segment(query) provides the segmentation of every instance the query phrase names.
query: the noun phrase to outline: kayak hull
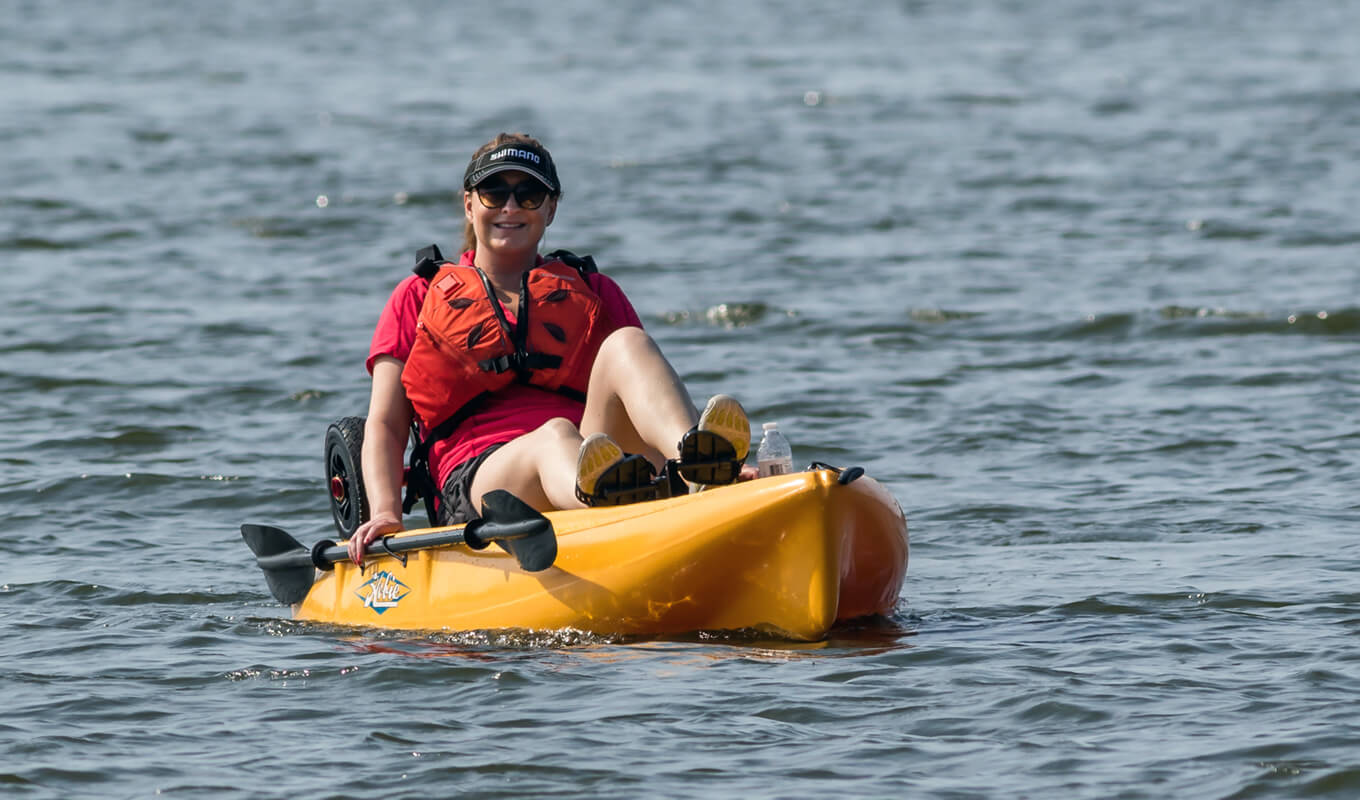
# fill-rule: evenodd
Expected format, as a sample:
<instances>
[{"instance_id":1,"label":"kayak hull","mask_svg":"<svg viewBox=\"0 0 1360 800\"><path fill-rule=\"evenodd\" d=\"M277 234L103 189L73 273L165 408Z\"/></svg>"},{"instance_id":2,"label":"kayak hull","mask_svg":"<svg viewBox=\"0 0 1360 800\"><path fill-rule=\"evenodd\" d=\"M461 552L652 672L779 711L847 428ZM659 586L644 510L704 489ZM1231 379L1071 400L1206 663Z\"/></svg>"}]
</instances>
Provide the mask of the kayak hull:
<instances>
[{"instance_id":1,"label":"kayak hull","mask_svg":"<svg viewBox=\"0 0 1360 800\"><path fill-rule=\"evenodd\" d=\"M297 619L411 630L574 629L600 634L651 635L697 631L753 629L798 640L820 640L837 621L890 612L897 601L908 563L908 534L901 508L882 486L866 476L842 486L832 470L815 470L736 484L682 497L616 507L547 512L558 538L558 556L552 568L529 574L497 546L476 552L462 544L409 552L405 562L394 556L369 557L363 570L346 561L323 573L294 612Z\"/></svg>"}]
</instances>

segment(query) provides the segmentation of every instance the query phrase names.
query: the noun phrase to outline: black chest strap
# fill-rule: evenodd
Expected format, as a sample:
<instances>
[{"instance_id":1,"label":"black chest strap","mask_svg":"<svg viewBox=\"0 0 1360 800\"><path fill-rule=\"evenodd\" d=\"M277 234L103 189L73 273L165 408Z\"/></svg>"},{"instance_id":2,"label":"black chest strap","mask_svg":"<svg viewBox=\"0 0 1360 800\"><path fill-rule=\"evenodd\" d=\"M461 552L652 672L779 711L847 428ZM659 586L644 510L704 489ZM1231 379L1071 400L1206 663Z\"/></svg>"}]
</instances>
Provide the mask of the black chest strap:
<instances>
[{"instance_id":1,"label":"black chest strap","mask_svg":"<svg viewBox=\"0 0 1360 800\"><path fill-rule=\"evenodd\" d=\"M409 513L417 501L424 497L428 519L432 527L438 525L435 499L441 496L440 488L436 484L429 460L430 450L435 443L450 436L460 424L480 408L491 395L487 392L482 392L433 429L413 447L409 458L405 494L403 500L403 513Z\"/></svg>"}]
</instances>

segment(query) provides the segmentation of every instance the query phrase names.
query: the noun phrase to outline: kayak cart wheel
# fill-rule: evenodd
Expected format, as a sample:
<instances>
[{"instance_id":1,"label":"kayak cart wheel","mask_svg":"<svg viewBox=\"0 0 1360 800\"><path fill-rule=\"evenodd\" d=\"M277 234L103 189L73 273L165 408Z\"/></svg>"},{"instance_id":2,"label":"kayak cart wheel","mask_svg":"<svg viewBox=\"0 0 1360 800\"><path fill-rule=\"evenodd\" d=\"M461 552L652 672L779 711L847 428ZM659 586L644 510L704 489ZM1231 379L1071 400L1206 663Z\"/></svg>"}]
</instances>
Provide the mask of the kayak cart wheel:
<instances>
[{"instance_id":1,"label":"kayak cart wheel","mask_svg":"<svg viewBox=\"0 0 1360 800\"><path fill-rule=\"evenodd\" d=\"M325 457L327 486L334 523L340 535L348 539L360 525L370 518L360 467L365 418L361 417L345 417L330 425L327 430L325 440Z\"/></svg>"}]
</instances>

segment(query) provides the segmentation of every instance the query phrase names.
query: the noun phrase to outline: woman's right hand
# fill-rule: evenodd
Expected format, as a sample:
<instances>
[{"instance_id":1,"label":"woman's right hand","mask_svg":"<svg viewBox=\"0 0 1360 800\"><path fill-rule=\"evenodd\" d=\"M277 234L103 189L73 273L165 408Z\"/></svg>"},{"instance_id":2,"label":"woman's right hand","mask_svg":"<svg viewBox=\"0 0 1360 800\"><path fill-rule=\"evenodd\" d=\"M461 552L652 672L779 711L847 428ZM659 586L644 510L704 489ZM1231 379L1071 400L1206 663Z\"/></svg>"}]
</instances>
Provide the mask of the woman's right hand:
<instances>
[{"instance_id":1,"label":"woman's right hand","mask_svg":"<svg viewBox=\"0 0 1360 800\"><path fill-rule=\"evenodd\" d=\"M387 534L404 530L404 526L401 520L394 515L383 513L378 513L373 518L359 526L348 542L348 551L350 559L357 565L362 565L363 557L369 543Z\"/></svg>"}]
</instances>

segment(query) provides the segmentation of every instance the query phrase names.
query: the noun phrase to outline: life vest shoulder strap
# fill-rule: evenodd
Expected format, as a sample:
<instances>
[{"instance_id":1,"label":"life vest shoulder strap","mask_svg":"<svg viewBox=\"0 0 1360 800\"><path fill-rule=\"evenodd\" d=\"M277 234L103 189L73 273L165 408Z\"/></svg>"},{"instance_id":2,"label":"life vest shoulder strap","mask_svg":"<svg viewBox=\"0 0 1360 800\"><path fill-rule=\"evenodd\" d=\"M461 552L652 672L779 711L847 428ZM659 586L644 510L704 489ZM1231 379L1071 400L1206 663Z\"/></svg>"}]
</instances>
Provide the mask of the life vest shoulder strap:
<instances>
[{"instance_id":1,"label":"life vest shoulder strap","mask_svg":"<svg viewBox=\"0 0 1360 800\"><path fill-rule=\"evenodd\" d=\"M412 271L417 275L428 281L432 279L442 265L449 263L443 256L437 244L432 244L419 250L416 255L416 263ZM577 270L583 277L600 272L592 255L579 256L569 250L559 249L546 254L549 260L558 260Z\"/></svg>"},{"instance_id":2,"label":"life vest shoulder strap","mask_svg":"<svg viewBox=\"0 0 1360 800\"><path fill-rule=\"evenodd\" d=\"M599 272L593 257L589 255L579 256L572 252L564 249L560 249L548 253L546 258L559 260L571 267L575 268L584 277Z\"/></svg>"},{"instance_id":3,"label":"life vest shoulder strap","mask_svg":"<svg viewBox=\"0 0 1360 800\"><path fill-rule=\"evenodd\" d=\"M416 252L416 263L412 271L426 281L430 281L446 261L436 244L432 244Z\"/></svg>"}]
</instances>

